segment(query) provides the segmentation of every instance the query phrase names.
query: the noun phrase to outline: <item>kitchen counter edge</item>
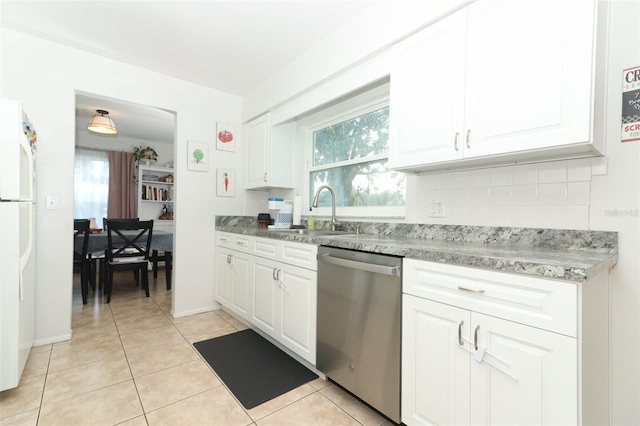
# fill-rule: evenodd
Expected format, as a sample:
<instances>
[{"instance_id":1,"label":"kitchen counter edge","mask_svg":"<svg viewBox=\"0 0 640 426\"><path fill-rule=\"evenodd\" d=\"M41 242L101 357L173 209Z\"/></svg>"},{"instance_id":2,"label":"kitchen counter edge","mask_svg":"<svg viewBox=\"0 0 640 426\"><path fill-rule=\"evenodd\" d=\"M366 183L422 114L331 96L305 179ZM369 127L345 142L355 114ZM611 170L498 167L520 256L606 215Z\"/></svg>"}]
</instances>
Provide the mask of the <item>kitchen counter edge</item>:
<instances>
[{"instance_id":1,"label":"kitchen counter edge","mask_svg":"<svg viewBox=\"0 0 640 426\"><path fill-rule=\"evenodd\" d=\"M553 249L546 247L526 247L471 243L441 240L431 240L409 237L393 237L364 234L352 234L337 236L317 236L270 230L252 226L216 226L216 231L319 245L399 256L407 258L514 273L529 275L543 278L567 280L577 282L587 281L617 263L617 253L585 250Z\"/></svg>"}]
</instances>

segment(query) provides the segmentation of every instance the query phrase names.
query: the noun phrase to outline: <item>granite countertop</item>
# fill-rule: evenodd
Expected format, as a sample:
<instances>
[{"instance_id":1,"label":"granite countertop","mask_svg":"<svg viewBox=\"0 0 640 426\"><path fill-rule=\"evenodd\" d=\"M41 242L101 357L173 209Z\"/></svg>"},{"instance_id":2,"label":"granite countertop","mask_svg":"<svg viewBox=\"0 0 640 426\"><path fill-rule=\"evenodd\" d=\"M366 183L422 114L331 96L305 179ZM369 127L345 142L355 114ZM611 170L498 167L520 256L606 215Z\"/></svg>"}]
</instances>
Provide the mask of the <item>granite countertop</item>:
<instances>
[{"instance_id":1,"label":"granite countertop","mask_svg":"<svg viewBox=\"0 0 640 426\"><path fill-rule=\"evenodd\" d=\"M299 234L289 231L269 230L260 228L248 218L217 216L216 221L216 230L247 235L285 240L406 257L416 259L543 277L581 282L588 280L617 263L617 233L604 231L549 230L545 229L438 225L370 223L344 222L345 234L322 236ZM320 223L320 230L326 224Z\"/></svg>"}]
</instances>

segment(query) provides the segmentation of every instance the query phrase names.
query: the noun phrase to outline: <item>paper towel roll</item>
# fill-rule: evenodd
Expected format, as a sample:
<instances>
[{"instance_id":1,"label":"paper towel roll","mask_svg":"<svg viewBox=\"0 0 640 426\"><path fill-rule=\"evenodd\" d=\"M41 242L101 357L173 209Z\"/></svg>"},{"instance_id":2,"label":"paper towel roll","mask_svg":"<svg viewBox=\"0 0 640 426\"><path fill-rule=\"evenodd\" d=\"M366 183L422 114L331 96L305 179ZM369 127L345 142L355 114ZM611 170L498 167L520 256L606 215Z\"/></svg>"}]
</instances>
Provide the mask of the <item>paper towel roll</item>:
<instances>
[{"instance_id":1,"label":"paper towel roll","mask_svg":"<svg viewBox=\"0 0 640 426\"><path fill-rule=\"evenodd\" d=\"M302 212L301 197L299 196L294 196L293 207L293 225L300 225L301 223L301 210Z\"/></svg>"}]
</instances>

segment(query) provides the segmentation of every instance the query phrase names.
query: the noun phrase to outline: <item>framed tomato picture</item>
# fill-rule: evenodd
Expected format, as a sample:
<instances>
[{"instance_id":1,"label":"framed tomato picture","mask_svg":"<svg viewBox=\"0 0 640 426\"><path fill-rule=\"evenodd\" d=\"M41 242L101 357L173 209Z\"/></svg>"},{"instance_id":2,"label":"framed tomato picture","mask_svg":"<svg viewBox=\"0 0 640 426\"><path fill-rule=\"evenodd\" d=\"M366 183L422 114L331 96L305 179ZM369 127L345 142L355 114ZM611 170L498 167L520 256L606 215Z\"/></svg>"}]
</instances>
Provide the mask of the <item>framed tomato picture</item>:
<instances>
[{"instance_id":1,"label":"framed tomato picture","mask_svg":"<svg viewBox=\"0 0 640 426\"><path fill-rule=\"evenodd\" d=\"M236 140L235 128L232 124L223 122L217 122L216 131L216 149L218 150L231 152L235 151L235 138Z\"/></svg>"},{"instance_id":2,"label":"framed tomato picture","mask_svg":"<svg viewBox=\"0 0 640 426\"><path fill-rule=\"evenodd\" d=\"M216 195L219 197L234 197L235 195L236 178L235 177L235 170L231 169L223 169L219 168L217 171L217 184Z\"/></svg>"}]
</instances>

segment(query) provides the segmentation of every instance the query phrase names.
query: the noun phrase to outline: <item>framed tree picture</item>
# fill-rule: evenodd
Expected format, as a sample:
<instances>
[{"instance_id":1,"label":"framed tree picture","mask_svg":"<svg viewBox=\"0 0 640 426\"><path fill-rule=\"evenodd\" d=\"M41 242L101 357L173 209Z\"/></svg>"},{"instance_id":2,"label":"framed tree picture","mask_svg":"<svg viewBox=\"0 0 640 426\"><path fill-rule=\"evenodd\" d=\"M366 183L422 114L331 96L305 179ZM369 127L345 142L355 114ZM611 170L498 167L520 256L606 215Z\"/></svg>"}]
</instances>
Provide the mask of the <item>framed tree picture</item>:
<instances>
[{"instance_id":1,"label":"framed tree picture","mask_svg":"<svg viewBox=\"0 0 640 426\"><path fill-rule=\"evenodd\" d=\"M209 160L208 155L208 145L207 143L192 141L188 141L188 170L201 171L208 171L208 164Z\"/></svg>"},{"instance_id":2,"label":"framed tree picture","mask_svg":"<svg viewBox=\"0 0 640 426\"><path fill-rule=\"evenodd\" d=\"M217 186L216 195L219 197L234 197L235 195L236 180L235 175L235 170L231 169L223 169L219 168L217 171Z\"/></svg>"},{"instance_id":3,"label":"framed tree picture","mask_svg":"<svg viewBox=\"0 0 640 426\"><path fill-rule=\"evenodd\" d=\"M236 136L235 132L235 128L232 124L223 122L217 122L216 131L216 149L218 150L231 152L235 151L235 140Z\"/></svg>"}]
</instances>

